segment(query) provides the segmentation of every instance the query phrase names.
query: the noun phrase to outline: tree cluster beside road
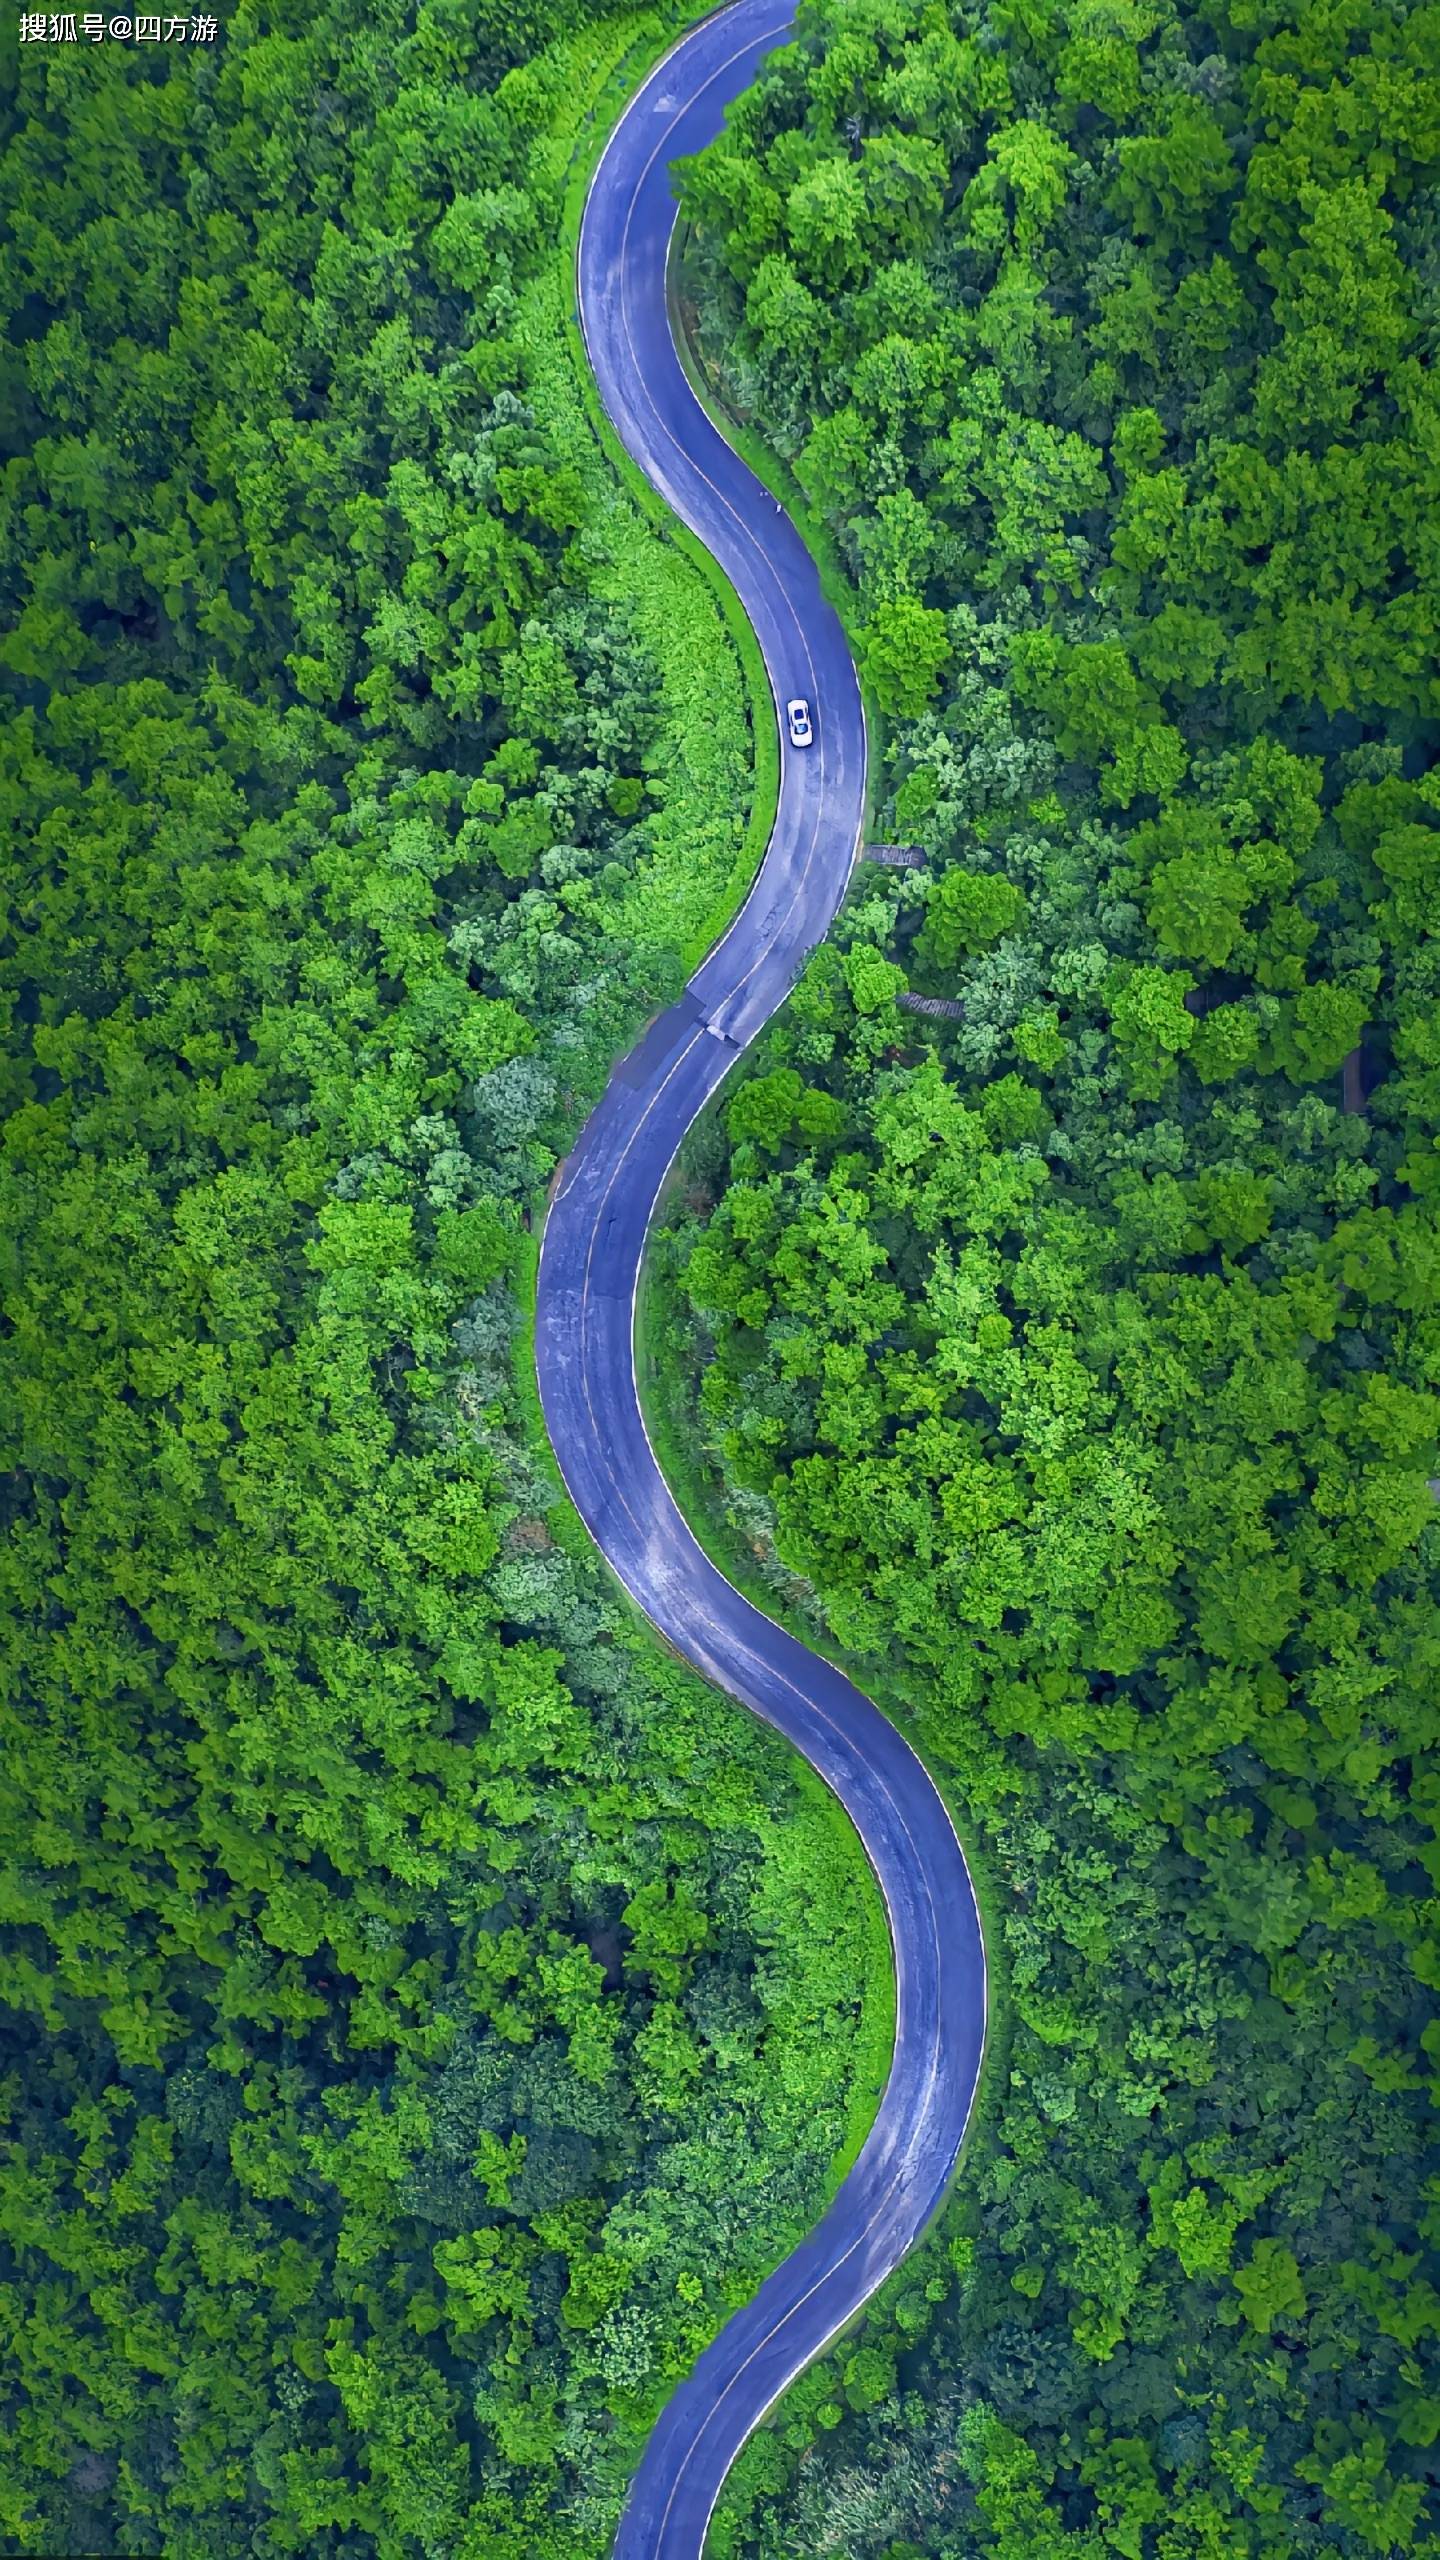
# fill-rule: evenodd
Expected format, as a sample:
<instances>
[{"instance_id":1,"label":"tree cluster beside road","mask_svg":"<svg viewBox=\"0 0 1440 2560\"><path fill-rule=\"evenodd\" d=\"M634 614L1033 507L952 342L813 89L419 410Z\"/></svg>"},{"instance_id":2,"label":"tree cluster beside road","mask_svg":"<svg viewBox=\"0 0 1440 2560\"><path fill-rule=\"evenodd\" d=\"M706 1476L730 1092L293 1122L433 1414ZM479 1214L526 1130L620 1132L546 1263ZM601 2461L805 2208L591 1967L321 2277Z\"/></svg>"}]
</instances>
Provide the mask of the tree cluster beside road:
<instances>
[{"instance_id":1,"label":"tree cluster beside road","mask_svg":"<svg viewBox=\"0 0 1440 2560\"><path fill-rule=\"evenodd\" d=\"M1272 2560L1436 2551L1435 2026L1440 1228L1437 281L1440 17L1353 0L1143 0L1117 7L806 0L796 34L682 181L703 356L821 514L855 586L861 661L888 734L876 833L928 849L924 871L862 870L842 923L690 1158L665 1253L676 1297L664 1351L733 1533L884 1694L912 1697L916 1731L982 1835L1011 1986L1009 2064L941 2237L872 2320L865 2408L819 2371L744 2465L722 2552L844 2551L848 2560ZM956 1021L900 1009L907 989L960 1003Z\"/></svg>"},{"instance_id":2,"label":"tree cluster beside road","mask_svg":"<svg viewBox=\"0 0 1440 2560\"><path fill-rule=\"evenodd\" d=\"M814 2219L849 2122L855 2027L879 1914L858 1850L773 1741L644 1638L600 1570L547 1465L525 1348L533 1206L624 1039L684 977L683 948L727 890L744 828L751 759L739 665L699 573L656 539L599 458L565 335L562 204L589 105L657 19L534 23L441 0L355 11L281 4L230 11L214 53L26 50L1 124L6 346L0 378L0 778L6 861L3 1422L5 1725L0 1765L0 2546L233 2560L258 2551L397 2560L600 2560L653 2413L729 2310Z\"/></svg>"}]
</instances>

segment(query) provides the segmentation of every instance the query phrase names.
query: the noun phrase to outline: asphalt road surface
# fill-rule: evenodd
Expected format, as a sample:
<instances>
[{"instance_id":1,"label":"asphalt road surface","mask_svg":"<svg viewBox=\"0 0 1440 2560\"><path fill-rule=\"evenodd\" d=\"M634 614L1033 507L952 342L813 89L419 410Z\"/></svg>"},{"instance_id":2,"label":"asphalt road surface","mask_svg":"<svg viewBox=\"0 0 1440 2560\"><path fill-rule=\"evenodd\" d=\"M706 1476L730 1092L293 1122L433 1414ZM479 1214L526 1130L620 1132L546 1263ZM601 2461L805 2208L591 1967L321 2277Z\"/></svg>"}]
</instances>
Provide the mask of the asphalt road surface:
<instances>
[{"instance_id":1,"label":"asphalt road surface","mask_svg":"<svg viewBox=\"0 0 1440 2560\"><path fill-rule=\"evenodd\" d=\"M694 1540L663 1482L640 1415L633 1356L634 1301L647 1229L668 1168L690 1124L784 998L809 952L825 935L845 892L864 812L865 732L857 680L843 634L795 528L710 423L691 391L669 333L664 272L675 212L667 164L711 139L766 52L789 35L790 19L772 0L741 0L682 39L639 91L616 128L591 186L579 249L579 301L587 347L607 412L636 463L724 567L758 635L778 707L797 694L813 705L815 745L797 752L783 740L778 819L752 893L724 937L618 1070L562 1172L545 1227L538 1286L537 1365L545 1418L568 1489L599 1548L644 1613L697 1670L783 1733L841 1799L859 1832L884 1896L894 1950L898 2024L893 2062L872 2133L822 2221L716 2338L662 2412L637 2473L615 2545L617 2560L698 2560L725 2472L766 2412L898 2264L937 2208L953 2170L976 2088L987 2016L984 1949L971 1880L949 1816L921 1762L866 1696L738 1595Z\"/></svg>"}]
</instances>

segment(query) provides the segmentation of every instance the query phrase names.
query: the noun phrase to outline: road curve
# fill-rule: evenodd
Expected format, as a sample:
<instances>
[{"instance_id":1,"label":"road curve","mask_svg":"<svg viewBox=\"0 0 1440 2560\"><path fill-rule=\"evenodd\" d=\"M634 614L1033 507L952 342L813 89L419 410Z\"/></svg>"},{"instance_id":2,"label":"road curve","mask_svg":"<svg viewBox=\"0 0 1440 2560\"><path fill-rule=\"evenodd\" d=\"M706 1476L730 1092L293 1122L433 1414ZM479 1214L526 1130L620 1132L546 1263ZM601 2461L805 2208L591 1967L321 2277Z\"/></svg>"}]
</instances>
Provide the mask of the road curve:
<instances>
[{"instance_id":1,"label":"road curve","mask_svg":"<svg viewBox=\"0 0 1440 2560\"><path fill-rule=\"evenodd\" d=\"M669 332L664 269L675 213L667 166L711 139L766 52L790 34L790 14L774 0L740 0L684 37L642 86L615 128L590 189L579 246L578 298L587 349L607 413L642 471L721 563L755 628L777 702L801 693L817 710L813 749L783 750L777 821L747 904L684 991L618 1068L564 1168L547 1215L539 1271L535 1353L545 1421L569 1491L596 1544L640 1607L682 1656L789 1739L840 1798L859 1833L883 1893L894 1951L898 2017L892 2066L870 2136L821 2223L720 2332L662 2412L637 2473L615 2543L616 2560L698 2560L721 2483L742 2445L789 2383L836 2335L903 2257L943 2198L978 2083L986 2020L985 1954L971 1880L947 1810L919 1759L868 1698L738 1594L694 1540L665 1485L643 1426L633 1361L634 1304L647 1229L668 1168L689 1126L783 999L841 903L862 826L866 738L857 681L843 634L796 529L712 426L690 389Z\"/></svg>"}]
</instances>

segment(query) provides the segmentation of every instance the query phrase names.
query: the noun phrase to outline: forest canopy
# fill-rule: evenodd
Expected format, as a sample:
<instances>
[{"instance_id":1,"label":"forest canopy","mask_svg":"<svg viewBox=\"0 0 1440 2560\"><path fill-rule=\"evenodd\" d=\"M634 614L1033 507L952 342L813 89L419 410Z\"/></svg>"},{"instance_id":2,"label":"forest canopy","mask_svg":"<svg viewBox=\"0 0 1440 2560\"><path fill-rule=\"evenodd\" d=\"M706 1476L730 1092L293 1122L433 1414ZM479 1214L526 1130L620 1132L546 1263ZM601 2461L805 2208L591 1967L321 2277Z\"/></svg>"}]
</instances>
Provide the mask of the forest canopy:
<instances>
[{"instance_id":1,"label":"forest canopy","mask_svg":"<svg viewBox=\"0 0 1440 2560\"><path fill-rule=\"evenodd\" d=\"M691 1156L667 1249L666 1391L684 1395L731 1538L914 1724L979 1845L990 1929L1008 1971L1007 2052L941 2238L871 2322L866 2406L805 2386L780 2437L748 2455L722 2549L877 2560L1229 2560L1438 2550L1434 2159L1440 1358L1440 681L1438 677L1440 16L1435 9L1242 0L1103 6L804 0L796 33L683 179L687 299L716 396L767 440L825 526L850 581L859 660L885 739L874 834L925 849L922 869L861 867L846 914Z\"/></svg>"},{"instance_id":2,"label":"forest canopy","mask_svg":"<svg viewBox=\"0 0 1440 2560\"><path fill-rule=\"evenodd\" d=\"M27 46L3 144L5 356L0 361L0 785L6 834L3 1428L5 1718L0 1783L0 2543L7 2550L599 2560L653 2412L733 2303L813 2219L850 2128L855 2029L882 1922L857 1850L764 1736L644 1638L603 1576L546 1463L525 1342L536 1205L615 1049L683 977L685 945L733 892L753 769L740 669L709 587L645 526L598 453L566 338L565 200L594 99L665 34L653 16L557 22L390 0L372 12L240 5L205 53Z\"/></svg>"},{"instance_id":3,"label":"forest canopy","mask_svg":"<svg viewBox=\"0 0 1440 2560\"><path fill-rule=\"evenodd\" d=\"M566 225L591 102L663 41L659 18L428 0L355 14L241 0L203 51L26 46L0 125L0 703L6 832L3 1413L7 1693L0 1777L0 2538L10 2550L600 2560L647 2425L724 2313L811 2220L854 2127L860 2020L884 1966L869 1877L777 1748L644 1639L605 1581L545 1462L524 1341L538 1201L616 1049L674 991L738 879L756 754L739 666L709 588L642 520L599 454L566 337ZM718 395L782 458L851 581L883 836L925 848L919 871L861 870L837 933L691 1150L654 1291L670 1431L706 1462L719 1534L911 1724L974 1843L1000 1990L984 2112L936 2238L753 2445L714 2536L718 2560L1369 2560L1440 2552L1435 2175L1440 1195L1437 694L1440 11L1389 0L804 0L796 32L683 181L686 300Z\"/></svg>"}]
</instances>

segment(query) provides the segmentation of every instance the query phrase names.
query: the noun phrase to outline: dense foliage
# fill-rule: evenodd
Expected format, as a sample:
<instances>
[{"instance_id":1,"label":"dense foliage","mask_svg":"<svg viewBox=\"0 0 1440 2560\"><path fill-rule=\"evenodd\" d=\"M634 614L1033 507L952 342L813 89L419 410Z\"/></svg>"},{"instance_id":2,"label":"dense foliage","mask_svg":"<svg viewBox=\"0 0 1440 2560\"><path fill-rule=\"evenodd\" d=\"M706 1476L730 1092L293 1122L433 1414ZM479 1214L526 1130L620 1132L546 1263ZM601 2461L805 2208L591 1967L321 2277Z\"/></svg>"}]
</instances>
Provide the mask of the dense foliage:
<instances>
[{"instance_id":1,"label":"dense foliage","mask_svg":"<svg viewBox=\"0 0 1440 2560\"><path fill-rule=\"evenodd\" d=\"M729 2529L728 2549L896 2560L1201 2560L1436 2551L1439 2297L1423 2261L1440 2228L1429 2124L1436 2058L1436 1433L1440 1412L1440 794L1436 777L1440 14L1355 0L816 1L684 187L708 361L823 513L858 590L863 665L890 732L878 833L926 846L921 872L863 870L835 946L822 953L692 1163L671 1257L695 1318L677 1345L735 1525L880 1684L912 1693L920 1733L982 1838L992 1934L1013 1986L1008 2067L929 2276L874 2327L868 2407L847 2416L818 2375L786 2431L748 2459L750 2488L796 2482ZM914 991L963 1009L953 1021L904 1009Z\"/></svg>"},{"instance_id":2,"label":"dense foliage","mask_svg":"<svg viewBox=\"0 0 1440 2560\"><path fill-rule=\"evenodd\" d=\"M852 2031L873 1908L845 1839L766 1738L647 1643L616 1600L544 1466L521 1361L530 1208L620 1038L679 978L683 942L727 889L743 824L748 747L738 666L698 573L654 541L598 461L565 342L560 197L586 100L653 20L618 20L499 80L524 31L516 14L384 1L374 10L239 7L213 54L28 51L4 151L3 688L8 1122L3 1161L6 1596L0 2060L0 2539L6 2549L576 2560L601 2553L645 2425L727 2307L814 2214L846 2122ZM702 720L669 680L667 627L706 675Z\"/></svg>"}]
</instances>

